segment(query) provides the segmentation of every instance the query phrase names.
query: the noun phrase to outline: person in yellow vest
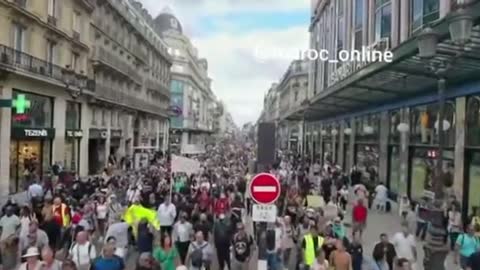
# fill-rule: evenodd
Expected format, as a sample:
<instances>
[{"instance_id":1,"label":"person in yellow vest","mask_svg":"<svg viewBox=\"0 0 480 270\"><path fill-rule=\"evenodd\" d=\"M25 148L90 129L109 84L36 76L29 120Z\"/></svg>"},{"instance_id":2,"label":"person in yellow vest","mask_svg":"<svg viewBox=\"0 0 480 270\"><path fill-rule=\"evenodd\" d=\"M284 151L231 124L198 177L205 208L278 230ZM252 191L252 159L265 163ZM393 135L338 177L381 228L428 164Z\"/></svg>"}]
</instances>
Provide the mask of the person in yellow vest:
<instances>
[{"instance_id":1,"label":"person in yellow vest","mask_svg":"<svg viewBox=\"0 0 480 270\"><path fill-rule=\"evenodd\" d=\"M53 202L52 211L53 216L56 222L64 229L69 227L70 225L71 219L71 215L69 207L64 203L63 203L61 198L60 197L56 197Z\"/></svg>"},{"instance_id":2,"label":"person in yellow vest","mask_svg":"<svg viewBox=\"0 0 480 270\"><path fill-rule=\"evenodd\" d=\"M313 264L314 264L316 257L316 252L317 250L322 248L324 242L324 238L319 235L317 230L317 226L313 225L314 226L310 226L310 232L305 235L303 240L302 241L302 253L304 269L310 269Z\"/></svg>"}]
</instances>

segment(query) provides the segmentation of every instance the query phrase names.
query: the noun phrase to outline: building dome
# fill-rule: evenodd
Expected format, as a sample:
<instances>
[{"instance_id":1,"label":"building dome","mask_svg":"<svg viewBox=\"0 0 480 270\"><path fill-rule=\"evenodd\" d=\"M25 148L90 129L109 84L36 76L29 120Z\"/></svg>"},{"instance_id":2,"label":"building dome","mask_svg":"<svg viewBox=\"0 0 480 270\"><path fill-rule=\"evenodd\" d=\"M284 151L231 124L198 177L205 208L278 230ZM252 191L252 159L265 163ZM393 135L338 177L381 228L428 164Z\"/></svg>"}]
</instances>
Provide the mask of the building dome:
<instances>
[{"instance_id":1,"label":"building dome","mask_svg":"<svg viewBox=\"0 0 480 270\"><path fill-rule=\"evenodd\" d=\"M160 34L170 30L177 31L177 32L182 33L182 27L179 21L172 13L171 9L167 7L154 19L155 30Z\"/></svg>"}]
</instances>

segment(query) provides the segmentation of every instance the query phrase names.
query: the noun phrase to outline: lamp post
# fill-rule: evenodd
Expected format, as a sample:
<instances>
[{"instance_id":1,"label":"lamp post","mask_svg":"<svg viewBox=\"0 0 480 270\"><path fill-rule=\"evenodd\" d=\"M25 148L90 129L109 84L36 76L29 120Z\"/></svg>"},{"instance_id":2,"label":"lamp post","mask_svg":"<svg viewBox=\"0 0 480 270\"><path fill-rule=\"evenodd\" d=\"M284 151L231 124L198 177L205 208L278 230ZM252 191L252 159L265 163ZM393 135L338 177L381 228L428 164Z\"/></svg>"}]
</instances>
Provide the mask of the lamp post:
<instances>
[{"instance_id":1,"label":"lamp post","mask_svg":"<svg viewBox=\"0 0 480 270\"><path fill-rule=\"evenodd\" d=\"M449 27L450 36L453 43L459 46L462 50L449 61L441 61L440 63L431 61L437 54L438 36L429 26L417 37L419 53L419 57L429 62L428 68L437 76L438 104L439 108L437 129L438 135L438 151L436 169L434 180L434 189L435 195L434 202L429 206L428 213L428 219L430 223L427 241L424 247L425 254L424 265L424 270L445 270L444 260L449 251L448 246L444 244L445 231L443 225L443 207L445 196L444 191L445 175L443 171L443 156L445 131L446 127L444 122L445 106L446 74L454 62L461 54L465 45L470 41L473 24L473 17L466 12L465 5L459 4L459 8L451 14L450 18Z\"/></svg>"}]
</instances>

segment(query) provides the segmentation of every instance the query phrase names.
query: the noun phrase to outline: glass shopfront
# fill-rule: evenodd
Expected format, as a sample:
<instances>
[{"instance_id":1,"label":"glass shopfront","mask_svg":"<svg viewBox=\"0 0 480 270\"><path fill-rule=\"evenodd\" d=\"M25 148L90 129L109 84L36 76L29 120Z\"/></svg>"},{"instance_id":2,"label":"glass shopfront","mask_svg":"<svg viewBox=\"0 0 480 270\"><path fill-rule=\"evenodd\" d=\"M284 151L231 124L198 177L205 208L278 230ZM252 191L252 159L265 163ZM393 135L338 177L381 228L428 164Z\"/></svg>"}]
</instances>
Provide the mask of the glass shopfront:
<instances>
[{"instance_id":1,"label":"glass shopfront","mask_svg":"<svg viewBox=\"0 0 480 270\"><path fill-rule=\"evenodd\" d=\"M79 170L80 154L80 142L83 136L83 133L81 129L81 104L75 102L67 101L66 112L66 134L65 138L64 161L64 169L67 171L75 172Z\"/></svg>"},{"instance_id":2,"label":"glass shopfront","mask_svg":"<svg viewBox=\"0 0 480 270\"><path fill-rule=\"evenodd\" d=\"M432 191L433 187L433 175L436 168L438 154L438 150L435 148L414 148L411 150L412 156L410 162L411 189L410 196L413 200L418 200L423 196L424 190L428 190ZM443 170L448 173L453 177L454 169L454 151L450 150L444 150L443 155Z\"/></svg>"},{"instance_id":3,"label":"glass shopfront","mask_svg":"<svg viewBox=\"0 0 480 270\"><path fill-rule=\"evenodd\" d=\"M468 209L468 215L472 214L472 208L480 208L480 195L479 197L480 191L480 151L478 150L468 152L468 156L467 159L468 165L466 173L467 175L466 183L468 188L468 204L466 209Z\"/></svg>"},{"instance_id":4,"label":"glass shopfront","mask_svg":"<svg viewBox=\"0 0 480 270\"><path fill-rule=\"evenodd\" d=\"M398 196L399 195L407 194L407 184L405 181L401 181L400 170L401 172L400 150L400 146L389 146L389 159L388 172L389 190L394 194Z\"/></svg>"},{"instance_id":5,"label":"glass shopfront","mask_svg":"<svg viewBox=\"0 0 480 270\"><path fill-rule=\"evenodd\" d=\"M411 134L410 140L411 144L418 144L427 145L438 144L438 105L435 103L412 108L410 116L410 136ZM447 101L445 107L444 123L445 145L453 146L455 143L455 126L456 122L455 115L455 106L454 101Z\"/></svg>"},{"instance_id":6,"label":"glass shopfront","mask_svg":"<svg viewBox=\"0 0 480 270\"><path fill-rule=\"evenodd\" d=\"M53 99L49 97L34 94L14 89L12 95L12 109L11 122L12 126L11 133L10 158L10 192L12 193L24 190L26 185L33 179L42 178L49 170L52 163L51 157L52 147L52 140L55 135L55 131L52 127L53 117Z\"/></svg>"},{"instance_id":7,"label":"glass shopfront","mask_svg":"<svg viewBox=\"0 0 480 270\"><path fill-rule=\"evenodd\" d=\"M378 146L373 145L369 145L357 144L355 151L355 163L357 167L362 173L362 181L372 184L378 183L378 177L379 155L379 151Z\"/></svg>"}]
</instances>

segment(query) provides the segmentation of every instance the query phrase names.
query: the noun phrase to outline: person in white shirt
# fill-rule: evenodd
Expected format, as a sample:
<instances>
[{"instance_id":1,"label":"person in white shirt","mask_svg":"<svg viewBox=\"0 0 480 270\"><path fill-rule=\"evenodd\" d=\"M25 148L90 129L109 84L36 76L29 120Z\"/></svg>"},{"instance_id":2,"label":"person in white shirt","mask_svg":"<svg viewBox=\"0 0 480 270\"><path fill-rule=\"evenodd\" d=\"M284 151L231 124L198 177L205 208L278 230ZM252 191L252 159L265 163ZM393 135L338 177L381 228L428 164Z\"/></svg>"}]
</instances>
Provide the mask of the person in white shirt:
<instances>
[{"instance_id":1,"label":"person in white shirt","mask_svg":"<svg viewBox=\"0 0 480 270\"><path fill-rule=\"evenodd\" d=\"M115 253L118 256L125 259L128 252L128 248L129 244L128 234L129 224L125 222L115 222L109 226L105 237L106 241L111 243L115 245L116 248Z\"/></svg>"},{"instance_id":2,"label":"person in white shirt","mask_svg":"<svg viewBox=\"0 0 480 270\"><path fill-rule=\"evenodd\" d=\"M92 262L97 256L95 246L88 241L88 236L86 232L82 231L77 234L76 240L73 244L69 251L69 256L76 266L78 270L89 270Z\"/></svg>"},{"instance_id":3,"label":"person in white shirt","mask_svg":"<svg viewBox=\"0 0 480 270\"><path fill-rule=\"evenodd\" d=\"M192 224L187 221L187 213L181 213L178 221L174 224L172 238L176 245L182 264L185 264L185 261L188 250L189 244L190 246L190 241L193 237L194 233Z\"/></svg>"},{"instance_id":4,"label":"person in white shirt","mask_svg":"<svg viewBox=\"0 0 480 270\"><path fill-rule=\"evenodd\" d=\"M158 215L158 217L161 227L161 235L162 235L167 232L170 236L172 232L172 227L174 223L177 214L175 205L171 203L171 200L168 196L163 203L159 206L157 211Z\"/></svg>"},{"instance_id":5,"label":"person in white shirt","mask_svg":"<svg viewBox=\"0 0 480 270\"><path fill-rule=\"evenodd\" d=\"M382 211L382 212L386 210L386 203L388 199L388 190L386 186L381 182L375 189L375 200L376 208L378 211Z\"/></svg>"},{"instance_id":6,"label":"person in white shirt","mask_svg":"<svg viewBox=\"0 0 480 270\"><path fill-rule=\"evenodd\" d=\"M392 240L392 244L394 245L397 256L397 258L404 258L408 260L411 264L413 269L415 269L415 264L417 260L417 254L415 236L411 234L409 230L408 225L404 223L402 226L402 231L395 234Z\"/></svg>"},{"instance_id":7,"label":"person in white shirt","mask_svg":"<svg viewBox=\"0 0 480 270\"><path fill-rule=\"evenodd\" d=\"M43 198L44 194L44 192L43 188L38 182L38 180L36 180L29 186L27 194L29 201L32 201L32 199L39 199Z\"/></svg>"}]
</instances>

